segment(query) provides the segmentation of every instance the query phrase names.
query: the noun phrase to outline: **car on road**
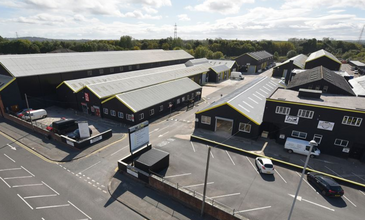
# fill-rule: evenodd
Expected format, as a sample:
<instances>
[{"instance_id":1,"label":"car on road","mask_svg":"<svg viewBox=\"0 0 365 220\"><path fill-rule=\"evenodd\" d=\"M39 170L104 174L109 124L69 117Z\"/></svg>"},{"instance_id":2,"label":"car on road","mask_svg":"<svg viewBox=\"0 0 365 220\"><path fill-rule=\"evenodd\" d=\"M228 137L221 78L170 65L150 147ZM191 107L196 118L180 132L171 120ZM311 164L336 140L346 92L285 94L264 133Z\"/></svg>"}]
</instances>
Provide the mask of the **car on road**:
<instances>
[{"instance_id":1,"label":"car on road","mask_svg":"<svg viewBox=\"0 0 365 220\"><path fill-rule=\"evenodd\" d=\"M340 197L344 195L344 191L340 185L332 178L324 175L312 172L307 173L307 178L308 182L315 186L318 189L322 195L327 196Z\"/></svg>"},{"instance_id":2,"label":"car on road","mask_svg":"<svg viewBox=\"0 0 365 220\"><path fill-rule=\"evenodd\" d=\"M270 159L262 157L257 157L255 160L256 165L258 169L259 173L270 174L274 174L274 167L272 161Z\"/></svg>"}]
</instances>

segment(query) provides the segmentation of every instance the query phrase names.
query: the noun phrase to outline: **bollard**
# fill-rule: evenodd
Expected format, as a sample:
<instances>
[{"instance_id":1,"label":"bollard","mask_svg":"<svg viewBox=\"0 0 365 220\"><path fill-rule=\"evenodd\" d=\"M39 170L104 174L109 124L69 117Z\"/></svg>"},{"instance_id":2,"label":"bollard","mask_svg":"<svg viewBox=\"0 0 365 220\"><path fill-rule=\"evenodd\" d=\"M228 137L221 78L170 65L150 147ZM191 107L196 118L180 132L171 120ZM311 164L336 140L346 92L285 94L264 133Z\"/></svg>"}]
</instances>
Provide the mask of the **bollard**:
<instances>
[{"instance_id":1,"label":"bollard","mask_svg":"<svg viewBox=\"0 0 365 220\"><path fill-rule=\"evenodd\" d=\"M235 215L235 209L233 209L233 213L231 214Z\"/></svg>"}]
</instances>

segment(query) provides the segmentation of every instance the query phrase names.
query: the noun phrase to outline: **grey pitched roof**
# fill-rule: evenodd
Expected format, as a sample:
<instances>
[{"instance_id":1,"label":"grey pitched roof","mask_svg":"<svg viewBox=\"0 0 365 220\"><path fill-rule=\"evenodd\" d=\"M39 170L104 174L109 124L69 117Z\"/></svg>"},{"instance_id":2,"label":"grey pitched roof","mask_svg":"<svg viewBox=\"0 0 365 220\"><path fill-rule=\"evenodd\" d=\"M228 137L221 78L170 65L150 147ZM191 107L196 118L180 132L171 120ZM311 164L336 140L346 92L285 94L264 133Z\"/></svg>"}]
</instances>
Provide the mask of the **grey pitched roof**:
<instances>
[{"instance_id":1,"label":"grey pitched roof","mask_svg":"<svg viewBox=\"0 0 365 220\"><path fill-rule=\"evenodd\" d=\"M141 70L111 74L100 76L90 77L72 80L68 80L61 83L58 87L64 83L65 84L71 89L75 92L77 92L81 89L88 85L107 82L111 81L124 79L139 76L154 74L162 72L169 71L186 68L184 64L176 64L178 65L173 65L160 67Z\"/></svg>"},{"instance_id":2,"label":"grey pitched roof","mask_svg":"<svg viewBox=\"0 0 365 220\"><path fill-rule=\"evenodd\" d=\"M319 50L310 54L311 55L307 58L306 62L310 62L311 61L319 58L325 56L340 64L342 63L332 54L322 49L320 50Z\"/></svg>"},{"instance_id":3,"label":"grey pitched roof","mask_svg":"<svg viewBox=\"0 0 365 220\"><path fill-rule=\"evenodd\" d=\"M88 85L86 87L101 99L109 97L116 94L138 89L160 83L165 82L176 79L192 76L203 73L209 71L210 64L203 64L190 67L168 71L161 72L153 74L137 76L133 76L128 78L106 82Z\"/></svg>"},{"instance_id":4,"label":"grey pitched roof","mask_svg":"<svg viewBox=\"0 0 365 220\"><path fill-rule=\"evenodd\" d=\"M193 59L186 62L185 65L188 67L196 65L208 63L208 60L205 58L201 58L199 59Z\"/></svg>"},{"instance_id":5,"label":"grey pitched roof","mask_svg":"<svg viewBox=\"0 0 365 220\"><path fill-rule=\"evenodd\" d=\"M353 88L354 93L358 96L365 96L365 76L360 76L362 77L359 77L351 79L348 81Z\"/></svg>"},{"instance_id":6,"label":"grey pitched roof","mask_svg":"<svg viewBox=\"0 0 365 220\"><path fill-rule=\"evenodd\" d=\"M0 91L2 91L14 78L9 76L1 75L0 73Z\"/></svg>"},{"instance_id":7,"label":"grey pitched roof","mask_svg":"<svg viewBox=\"0 0 365 220\"><path fill-rule=\"evenodd\" d=\"M305 65L305 63L308 57L306 55L300 54L296 56L291 58L280 64L275 67L276 68L282 65L286 64L292 60L293 60L293 64L299 68L302 69L304 69Z\"/></svg>"},{"instance_id":8,"label":"grey pitched roof","mask_svg":"<svg viewBox=\"0 0 365 220\"><path fill-rule=\"evenodd\" d=\"M32 54L20 55L4 55L0 56L0 61L14 77L19 77L50 74L54 73L69 72L93 69L112 67L131 65L156 62L177 60L180 59L189 59L193 58L192 56L183 50L173 50L169 51L159 50L135 50L133 51L117 51L95 52L67 53Z\"/></svg>"},{"instance_id":9,"label":"grey pitched roof","mask_svg":"<svg viewBox=\"0 0 365 220\"><path fill-rule=\"evenodd\" d=\"M319 66L312 69L304 71L294 76L288 84L287 88L289 89L292 88L307 84L308 83L315 82L323 79L324 80L333 85L347 92L347 93L355 95L350 86L347 82L345 78L338 74L322 66Z\"/></svg>"},{"instance_id":10,"label":"grey pitched roof","mask_svg":"<svg viewBox=\"0 0 365 220\"><path fill-rule=\"evenodd\" d=\"M214 66L225 65L231 69L236 62L235 60L208 60L208 62Z\"/></svg>"},{"instance_id":11,"label":"grey pitched roof","mask_svg":"<svg viewBox=\"0 0 365 220\"><path fill-rule=\"evenodd\" d=\"M214 66L210 68L214 71L214 72L219 73L226 71L228 71L231 69L225 65L220 65L218 66Z\"/></svg>"},{"instance_id":12,"label":"grey pitched roof","mask_svg":"<svg viewBox=\"0 0 365 220\"><path fill-rule=\"evenodd\" d=\"M250 56L257 60L260 60L268 58L274 56L266 51L255 51L257 52L252 52L246 53Z\"/></svg>"},{"instance_id":13,"label":"grey pitched roof","mask_svg":"<svg viewBox=\"0 0 365 220\"><path fill-rule=\"evenodd\" d=\"M258 125L262 123L265 104L268 97L276 90L278 86L278 82L274 79L269 77L259 77L249 83L218 100L217 102L213 103L199 112L209 111L209 110L217 107L223 104L227 104L244 115L252 121Z\"/></svg>"},{"instance_id":14,"label":"grey pitched roof","mask_svg":"<svg viewBox=\"0 0 365 220\"><path fill-rule=\"evenodd\" d=\"M139 111L169 100L187 93L197 90L201 88L197 83L188 78L184 78L175 80L155 85L140 89L120 94L116 95L116 98L122 102L135 112Z\"/></svg>"},{"instance_id":15,"label":"grey pitched roof","mask_svg":"<svg viewBox=\"0 0 365 220\"><path fill-rule=\"evenodd\" d=\"M359 67L365 67L365 64L359 61L351 61L349 62Z\"/></svg>"}]
</instances>

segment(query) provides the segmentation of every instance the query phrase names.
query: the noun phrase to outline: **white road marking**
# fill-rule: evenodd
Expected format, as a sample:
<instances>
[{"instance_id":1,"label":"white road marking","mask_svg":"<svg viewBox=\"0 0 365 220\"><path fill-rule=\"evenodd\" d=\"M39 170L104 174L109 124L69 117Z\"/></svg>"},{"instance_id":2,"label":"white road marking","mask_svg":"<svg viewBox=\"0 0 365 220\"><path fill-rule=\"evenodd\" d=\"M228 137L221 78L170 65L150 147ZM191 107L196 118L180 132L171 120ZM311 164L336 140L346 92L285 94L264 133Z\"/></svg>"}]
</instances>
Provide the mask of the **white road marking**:
<instances>
[{"instance_id":1,"label":"white road marking","mask_svg":"<svg viewBox=\"0 0 365 220\"><path fill-rule=\"evenodd\" d=\"M168 133L170 132L168 131L158 136L159 137L161 137L167 134Z\"/></svg>"},{"instance_id":2,"label":"white road marking","mask_svg":"<svg viewBox=\"0 0 365 220\"><path fill-rule=\"evenodd\" d=\"M275 89L273 87L268 84L265 85L271 89Z\"/></svg>"},{"instance_id":3,"label":"white road marking","mask_svg":"<svg viewBox=\"0 0 365 220\"><path fill-rule=\"evenodd\" d=\"M242 213L247 212L260 210L264 209L271 208L271 206L264 206L266 207L262 207L245 210L237 211L234 213Z\"/></svg>"},{"instance_id":4,"label":"white road marking","mask_svg":"<svg viewBox=\"0 0 365 220\"><path fill-rule=\"evenodd\" d=\"M365 193L363 191L359 190L364 196L365 196Z\"/></svg>"},{"instance_id":5,"label":"white road marking","mask_svg":"<svg viewBox=\"0 0 365 220\"><path fill-rule=\"evenodd\" d=\"M150 134L159 130L159 128L157 128L155 129L148 134Z\"/></svg>"},{"instance_id":6,"label":"white road marking","mask_svg":"<svg viewBox=\"0 0 365 220\"><path fill-rule=\"evenodd\" d=\"M217 196L209 197L212 199L214 199L226 197L238 195L240 195L240 193L231 193L233 194L229 194Z\"/></svg>"},{"instance_id":7,"label":"white road marking","mask_svg":"<svg viewBox=\"0 0 365 220\"><path fill-rule=\"evenodd\" d=\"M304 164L305 164L305 160L304 162L301 158L300 161ZM313 169L308 163L307 167L310 167L308 168Z\"/></svg>"},{"instance_id":8,"label":"white road marking","mask_svg":"<svg viewBox=\"0 0 365 220\"><path fill-rule=\"evenodd\" d=\"M18 194L17 194L20 199L30 207L30 209L34 210L33 209L33 207L27 202L26 202L24 198L23 198Z\"/></svg>"},{"instance_id":9,"label":"white road marking","mask_svg":"<svg viewBox=\"0 0 365 220\"><path fill-rule=\"evenodd\" d=\"M23 168L10 168L8 169L0 169L0 173L2 171L6 171L19 170Z\"/></svg>"},{"instance_id":10,"label":"white road marking","mask_svg":"<svg viewBox=\"0 0 365 220\"><path fill-rule=\"evenodd\" d=\"M265 96L260 93L256 91L256 93L260 95L261 97L265 98Z\"/></svg>"},{"instance_id":11,"label":"white road marking","mask_svg":"<svg viewBox=\"0 0 365 220\"><path fill-rule=\"evenodd\" d=\"M303 177L303 181L314 191L318 194L319 194L311 184ZM297 173L299 172L294 172L300 177L301 177L301 174Z\"/></svg>"},{"instance_id":12,"label":"white road marking","mask_svg":"<svg viewBox=\"0 0 365 220\"><path fill-rule=\"evenodd\" d=\"M285 183L288 183L286 181L276 169L274 171L276 172Z\"/></svg>"},{"instance_id":13,"label":"white road marking","mask_svg":"<svg viewBox=\"0 0 365 220\"><path fill-rule=\"evenodd\" d=\"M164 127L158 130L161 131L171 126L167 126L165 127Z\"/></svg>"},{"instance_id":14,"label":"white road marking","mask_svg":"<svg viewBox=\"0 0 365 220\"><path fill-rule=\"evenodd\" d=\"M251 108L255 108L253 106L244 101L242 101L242 102Z\"/></svg>"},{"instance_id":15,"label":"white road marking","mask_svg":"<svg viewBox=\"0 0 365 220\"><path fill-rule=\"evenodd\" d=\"M235 164L233 160L227 150L225 150L225 151L233 164L234 166Z\"/></svg>"},{"instance_id":16,"label":"white road marking","mask_svg":"<svg viewBox=\"0 0 365 220\"><path fill-rule=\"evenodd\" d=\"M355 207L357 207L355 204L344 195L342 196L347 200Z\"/></svg>"},{"instance_id":17,"label":"white road marking","mask_svg":"<svg viewBox=\"0 0 365 220\"><path fill-rule=\"evenodd\" d=\"M298 196L297 199L298 201L302 201L315 205L320 207L331 211L335 211L335 210L325 206L318 204L308 200L301 198L303 197ZM296 195L288 194L289 195L294 198L295 196Z\"/></svg>"},{"instance_id":18,"label":"white road marking","mask_svg":"<svg viewBox=\"0 0 365 220\"><path fill-rule=\"evenodd\" d=\"M194 152L196 152L195 148L193 144L194 143L190 141L192 147Z\"/></svg>"},{"instance_id":19,"label":"white road marking","mask_svg":"<svg viewBox=\"0 0 365 220\"><path fill-rule=\"evenodd\" d=\"M259 90L264 93L267 94L269 94L267 92L260 88Z\"/></svg>"},{"instance_id":20,"label":"white road marking","mask_svg":"<svg viewBox=\"0 0 365 220\"><path fill-rule=\"evenodd\" d=\"M249 99L253 102L257 104L259 104L259 103L250 97L247 98Z\"/></svg>"},{"instance_id":21,"label":"white road marking","mask_svg":"<svg viewBox=\"0 0 365 220\"><path fill-rule=\"evenodd\" d=\"M240 104L237 105L246 111L249 112L251 112L249 110L244 107Z\"/></svg>"},{"instance_id":22,"label":"white road marking","mask_svg":"<svg viewBox=\"0 0 365 220\"><path fill-rule=\"evenodd\" d=\"M24 199L28 199L37 198L49 197L58 196L57 194L52 194L48 195L44 195L30 196L24 197Z\"/></svg>"},{"instance_id":23,"label":"white road marking","mask_svg":"<svg viewBox=\"0 0 365 220\"><path fill-rule=\"evenodd\" d=\"M202 186L205 184L203 183L199 184L197 184L185 186L179 187L182 188L188 188L193 187ZM207 182L207 185L214 184L214 182Z\"/></svg>"},{"instance_id":24,"label":"white road marking","mask_svg":"<svg viewBox=\"0 0 365 220\"><path fill-rule=\"evenodd\" d=\"M364 181L365 181L365 179L356 174L352 172L352 174Z\"/></svg>"},{"instance_id":25,"label":"white road marking","mask_svg":"<svg viewBox=\"0 0 365 220\"><path fill-rule=\"evenodd\" d=\"M10 157L8 155L4 154L4 156L5 156L10 160L15 163L15 160L14 160Z\"/></svg>"},{"instance_id":26,"label":"white road marking","mask_svg":"<svg viewBox=\"0 0 365 220\"><path fill-rule=\"evenodd\" d=\"M256 168L252 163L247 156L245 156L248 161L254 169L258 175L258 173L259 173Z\"/></svg>"},{"instance_id":27,"label":"white road marking","mask_svg":"<svg viewBox=\"0 0 365 220\"><path fill-rule=\"evenodd\" d=\"M36 207L36 209L45 209L52 208L65 207L71 205L69 204L65 204L61 205L56 205L50 206Z\"/></svg>"},{"instance_id":28,"label":"white road marking","mask_svg":"<svg viewBox=\"0 0 365 220\"><path fill-rule=\"evenodd\" d=\"M77 207L72 203L69 201L67 202L70 204L79 211L83 214L89 219L93 219L87 215L87 214Z\"/></svg>"},{"instance_id":29,"label":"white road marking","mask_svg":"<svg viewBox=\"0 0 365 220\"><path fill-rule=\"evenodd\" d=\"M111 156L112 156L119 152L128 147L129 146L126 146L122 148L115 152L110 155Z\"/></svg>"},{"instance_id":30,"label":"white road marking","mask_svg":"<svg viewBox=\"0 0 365 220\"><path fill-rule=\"evenodd\" d=\"M43 217L40 219L45 220Z\"/></svg>"},{"instance_id":31,"label":"white road marking","mask_svg":"<svg viewBox=\"0 0 365 220\"><path fill-rule=\"evenodd\" d=\"M100 163L102 161L100 161L96 163L81 171L78 173L80 174L86 171Z\"/></svg>"},{"instance_id":32,"label":"white road marking","mask_svg":"<svg viewBox=\"0 0 365 220\"><path fill-rule=\"evenodd\" d=\"M328 167L326 165L325 168L326 168L332 172L339 177L343 177Z\"/></svg>"},{"instance_id":33,"label":"white road marking","mask_svg":"<svg viewBox=\"0 0 365 220\"><path fill-rule=\"evenodd\" d=\"M260 100L261 100L263 99L258 96L254 94L251 94Z\"/></svg>"},{"instance_id":34,"label":"white road marking","mask_svg":"<svg viewBox=\"0 0 365 220\"><path fill-rule=\"evenodd\" d=\"M263 86L263 88L270 92L270 89L266 88L268 87ZM267 85L267 84L266 83L266 85Z\"/></svg>"},{"instance_id":35,"label":"white road marking","mask_svg":"<svg viewBox=\"0 0 365 220\"><path fill-rule=\"evenodd\" d=\"M171 178L183 176L191 175L191 173L185 173L183 174L174 175L168 176L163 177L165 178Z\"/></svg>"},{"instance_id":36,"label":"white road marking","mask_svg":"<svg viewBox=\"0 0 365 220\"><path fill-rule=\"evenodd\" d=\"M9 146L12 150L16 150L16 147L13 146L9 144L6 145Z\"/></svg>"},{"instance_id":37,"label":"white road marking","mask_svg":"<svg viewBox=\"0 0 365 220\"><path fill-rule=\"evenodd\" d=\"M35 177L35 175L22 166L20 167L22 168L34 177Z\"/></svg>"},{"instance_id":38,"label":"white road marking","mask_svg":"<svg viewBox=\"0 0 365 220\"><path fill-rule=\"evenodd\" d=\"M15 185L11 187L16 188L23 187L34 186L40 186L44 184L26 184L24 185Z\"/></svg>"},{"instance_id":39,"label":"white road marking","mask_svg":"<svg viewBox=\"0 0 365 220\"><path fill-rule=\"evenodd\" d=\"M1 176L0 178L10 189L11 187Z\"/></svg>"},{"instance_id":40,"label":"white road marking","mask_svg":"<svg viewBox=\"0 0 365 220\"><path fill-rule=\"evenodd\" d=\"M34 176L18 176L16 177L8 177L4 178L4 180L13 179L20 179L27 178L31 178Z\"/></svg>"},{"instance_id":41,"label":"white road marking","mask_svg":"<svg viewBox=\"0 0 365 220\"><path fill-rule=\"evenodd\" d=\"M61 195L59 193L48 185L42 181L41 182L54 192L58 195Z\"/></svg>"}]
</instances>

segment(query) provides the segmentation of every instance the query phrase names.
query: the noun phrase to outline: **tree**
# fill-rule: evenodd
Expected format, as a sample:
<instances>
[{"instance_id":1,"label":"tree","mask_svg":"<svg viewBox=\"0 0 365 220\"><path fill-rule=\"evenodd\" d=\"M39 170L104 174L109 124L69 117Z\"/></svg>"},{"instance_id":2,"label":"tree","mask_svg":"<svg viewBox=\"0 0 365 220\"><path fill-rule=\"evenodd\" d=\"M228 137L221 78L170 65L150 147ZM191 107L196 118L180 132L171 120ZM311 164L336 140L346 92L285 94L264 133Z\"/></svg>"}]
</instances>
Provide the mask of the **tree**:
<instances>
[{"instance_id":1,"label":"tree","mask_svg":"<svg viewBox=\"0 0 365 220\"><path fill-rule=\"evenodd\" d=\"M195 58L202 58L207 57L208 53L210 52L208 51L212 52L204 46L201 45L197 47L194 52L195 56Z\"/></svg>"},{"instance_id":2,"label":"tree","mask_svg":"<svg viewBox=\"0 0 365 220\"><path fill-rule=\"evenodd\" d=\"M224 54L222 52L218 51L214 52L212 55L212 59L219 59L224 58Z\"/></svg>"},{"instance_id":3,"label":"tree","mask_svg":"<svg viewBox=\"0 0 365 220\"><path fill-rule=\"evenodd\" d=\"M279 54L276 50L273 55L275 61L276 59L276 62L279 58Z\"/></svg>"},{"instance_id":4,"label":"tree","mask_svg":"<svg viewBox=\"0 0 365 220\"><path fill-rule=\"evenodd\" d=\"M163 50L169 50L170 49L170 45L167 43L163 43L161 47Z\"/></svg>"},{"instance_id":5,"label":"tree","mask_svg":"<svg viewBox=\"0 0 365 220\"><path fill-rule=\"evenodd\" d=\"M287 58L291 58L297 55L297 52L294 50L290 50L289 52L288 50L287 57Z\"/></svg>"},{"instance_id":6,"label":"tree","mask_svg":"<svg viewBox=\"0 0 365 220\"><path fill-rule=\"evenodd\" d=\"M122 48L127 49L127 50L132 48L132 37L130 36L122 36L120 39L119 44Z\"/></svg>"}]
</instances>

